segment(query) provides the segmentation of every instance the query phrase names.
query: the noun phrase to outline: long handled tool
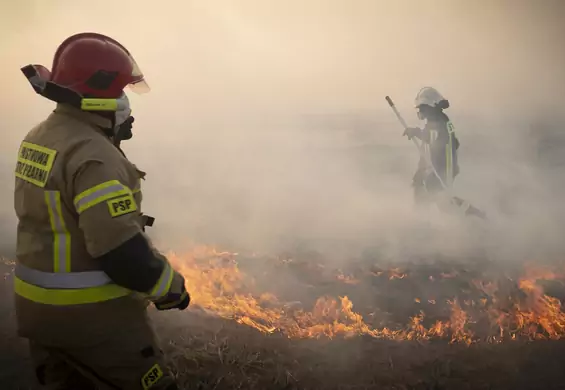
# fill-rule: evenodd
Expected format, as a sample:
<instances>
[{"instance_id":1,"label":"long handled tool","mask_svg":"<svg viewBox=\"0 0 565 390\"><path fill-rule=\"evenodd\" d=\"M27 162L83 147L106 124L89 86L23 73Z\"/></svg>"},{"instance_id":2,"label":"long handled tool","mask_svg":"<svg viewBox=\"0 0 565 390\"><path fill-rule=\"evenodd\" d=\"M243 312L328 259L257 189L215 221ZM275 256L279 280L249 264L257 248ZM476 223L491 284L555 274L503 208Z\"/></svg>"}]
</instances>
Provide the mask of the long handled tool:
<instances>
[{"instance_id":1,"label":"long handled tool","mask_svg":"<svg viewBox=\"0 0 565 390\"><path fill-rule=\"evenodd\" d=\"M444 190L448 195L451 199L454 204L463 209L467 210L471 208L475 210L475 214L482 219L486 219L485 213L473 206L468 202L458 197L453 196L451 187L446 185L438 173L430 159L430 157L424 150L422 146L415 137L412 137L412 141L418 150L418 152L425 162L427 166L431 169L434 175L439 181ZM405 130L409 127L389 96L384 97L388 103L395 114L397 118Z\"/></svg>"},{"instance_id":2,"label":"long handled tool","mask_svg":"<svg viewBox=\"0 0 565 390\"><path fill-rule=\"evenodd\" d=\"M405 121L397 109L392 100L389 96L386 96L385 98L395 114L397 118L405 130L409 127ZM411 137L414 144L417 148L420 155L425 158L423 155L420 144L415 137Z\"/></svg>"}]
</instances>

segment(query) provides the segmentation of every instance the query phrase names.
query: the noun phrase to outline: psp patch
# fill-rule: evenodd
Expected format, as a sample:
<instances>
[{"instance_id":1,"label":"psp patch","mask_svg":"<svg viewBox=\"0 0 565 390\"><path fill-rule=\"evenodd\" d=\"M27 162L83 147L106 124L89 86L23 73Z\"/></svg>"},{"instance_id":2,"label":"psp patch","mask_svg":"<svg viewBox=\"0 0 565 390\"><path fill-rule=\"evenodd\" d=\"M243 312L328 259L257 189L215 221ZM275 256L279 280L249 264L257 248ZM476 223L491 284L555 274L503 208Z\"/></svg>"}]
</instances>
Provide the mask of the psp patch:
<instances>
[{"instance_id":1,"label":"psp patch","mask_svg":"<svg viewBox=\"0 0 565 390\"><path fill-rule=\"evenodd\" d=\"M112 199L107 202L108 207L110 214L113 218L121 216L132 212L137 211L137 205L132 195L129 194L124 196Z\"/></svg>"},{"instance_id":2,"label":"psp patch","mask_svg":"<svg viewBox=\"0 0 565 390\"><path fill-rule=\"evenodd\" d=\"M142 377L141 382L142 386L144 390L148 390L149 389L154 385L162 378L164 374L159 365L160 364L155 364L155 365L151 367L147 373Z\"/></svg>"}]
</instances>

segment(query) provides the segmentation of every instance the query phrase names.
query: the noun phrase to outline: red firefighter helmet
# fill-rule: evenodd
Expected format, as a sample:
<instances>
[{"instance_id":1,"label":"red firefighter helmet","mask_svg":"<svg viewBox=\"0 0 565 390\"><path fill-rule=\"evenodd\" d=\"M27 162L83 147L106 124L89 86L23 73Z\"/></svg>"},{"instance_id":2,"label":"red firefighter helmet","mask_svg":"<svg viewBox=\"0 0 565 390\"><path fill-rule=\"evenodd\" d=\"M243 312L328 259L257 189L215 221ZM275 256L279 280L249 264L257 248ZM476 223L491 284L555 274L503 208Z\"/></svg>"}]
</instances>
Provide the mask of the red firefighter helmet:
<instances>
[{"instance_id":1,"label":"red firefighter helmet","mask_svg":"<svg viewBox=\"0 0 565 390\"><path fill-rule=\"evenodd\" d=\"M101 34L93 33L80 33L67 38L58 48L54 57L50 81L55 84L69 89L84 97L103 98L119 98L122 94L125 87L129 86L135 93L143 93L149 91L149 87L145 81L142 73L128 50L116 40Z\"/></svg>"}]
</instances>

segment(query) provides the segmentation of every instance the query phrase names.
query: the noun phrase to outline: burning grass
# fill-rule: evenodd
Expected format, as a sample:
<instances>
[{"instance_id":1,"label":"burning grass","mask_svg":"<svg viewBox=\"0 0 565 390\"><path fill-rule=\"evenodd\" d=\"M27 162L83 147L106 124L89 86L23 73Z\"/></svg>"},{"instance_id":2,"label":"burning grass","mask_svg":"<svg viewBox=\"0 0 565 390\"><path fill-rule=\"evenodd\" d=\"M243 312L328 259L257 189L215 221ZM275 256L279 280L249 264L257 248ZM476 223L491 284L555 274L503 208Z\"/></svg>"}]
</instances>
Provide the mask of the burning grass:
<instances>
[{"instance_id":1,"label":"burning grass","mask_svg":"<svg viewBox=\"0 0 565 390\"><path fill-rule=\"evenodd\" d=\"M264 333L280 333L289 338L326 338L361 336L391 340L422 340L444 339L454 343L501 342L507 340L525 339L529 340L558 339L565 337L565 317L560 300L545 293L541 282L564 283L564 275L556 269L537 267L526 268L521 275L516 271L479 270L483 265L444 269L437 265L414 265L405 269L398 267L389 269L377 268L374 264L364 268L359 266L350 273L339 270L326 269L324 265L287 259L239 258L237 254L217 252L210 248L203 247L183 256L171 254L170 259L183 274L193 298L193 307L256 329ZM263 265L264 270L259 276L264 280L271 281L270 291L257 284L258 278L250 275ZM289 289L285 282L275 283L284 279L295 279L289 293L296 295L293 300L285 299ZM296 298L297 290L302 290L302 297ZM271 267L264 267L266 261Z\"/></svg>"},{"instance_id":2,"label":"burning grass","mask_svg":"<svg viewBox=\"0 0 565 390\"><path fill-rule=\"evenodd\" d=\"M565 376L559 362L565 357L564 330L564 315L558 295L563 293L563 276L558 267L533 266L523 269L499 268L480 262L464 265L447 262L396 265L392 267L367 261L352 261L346 269L335 269L326 264L312 260L312 255L277 258L239 255L201 247L187 254L170 256L171 260L184 275L193 298L192 310L186 313L171 313L156 317L162 326L177 324L177 339L168 345L173 370L186 388L203 389L439 389L565 389Z\"/></svg>"},{"instance_id":3,"label":"burning grass","mask_svg":"<svg viewBox=\"0 0 565 390\"><path fill-rule=\"evenodd\" d=\"M523 268L501 267L478 262L463 264L444 262L385 265L366 260L353 260L340 270L325 263L313 254L299 254L274 258L263 256L245 256L202 247L183 254L171 254L170 259L184 275L193 300L189 311L151 312L172 369L183 389L286 389L398 389L406 390L487 389L563 389L565 381L562 363L565 356L564 315L559 298L563 297L564 268L536 266ZM8 347L0 373L24 371L24 367L9 360L21 354L22 345L17 339L6 337ZM13 375L2 382L6 389L31 389L23 376ZM0 287L11 291L9 276Z\"/></svg>"}]
</instances>

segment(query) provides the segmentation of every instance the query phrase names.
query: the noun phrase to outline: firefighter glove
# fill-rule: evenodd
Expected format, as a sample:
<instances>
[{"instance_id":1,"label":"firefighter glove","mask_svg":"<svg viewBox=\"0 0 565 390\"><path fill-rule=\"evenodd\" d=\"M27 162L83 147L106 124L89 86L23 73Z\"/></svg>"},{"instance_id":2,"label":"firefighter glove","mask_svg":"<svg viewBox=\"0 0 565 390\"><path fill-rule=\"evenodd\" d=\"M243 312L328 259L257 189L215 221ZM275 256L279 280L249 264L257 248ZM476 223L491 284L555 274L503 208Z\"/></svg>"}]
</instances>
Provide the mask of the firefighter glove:
<instances>
[{"instance_id":1,"label":"firefighter glove","mask_svg":"<svg viewBox=\"0 0 565 390\"><path fill-rule=\"evenodd\" d=\"M421 136L422 130L419 128L406 128L403 134L403 136L407 136L410 141L413 137L417 137Z\"/></svg>"},{"instance_id":2,"label":"firefighter glove","mask_svg":"<svg viewBox=\"0 0 565 390\"><path fill-rule=\"evenodd\" d=\"M173 281L170 289L168 293L163 297L154 302L156 309L161 310L166 310L177 309L182 310L186 309L189 305L190 301L190 296L186 289L184 284L185 282L184 278L179 274L176 271L173 277Z\"/></svg>"}]
</instances>

